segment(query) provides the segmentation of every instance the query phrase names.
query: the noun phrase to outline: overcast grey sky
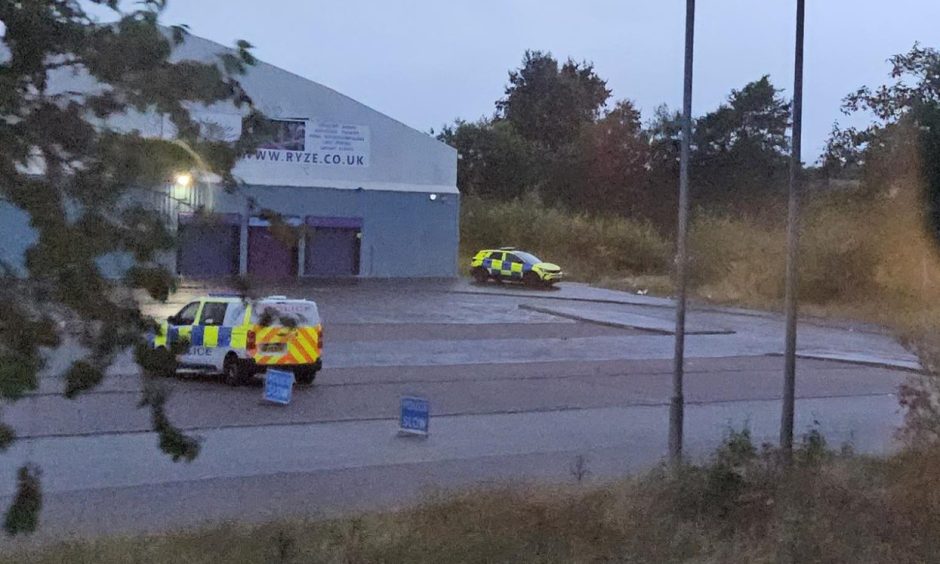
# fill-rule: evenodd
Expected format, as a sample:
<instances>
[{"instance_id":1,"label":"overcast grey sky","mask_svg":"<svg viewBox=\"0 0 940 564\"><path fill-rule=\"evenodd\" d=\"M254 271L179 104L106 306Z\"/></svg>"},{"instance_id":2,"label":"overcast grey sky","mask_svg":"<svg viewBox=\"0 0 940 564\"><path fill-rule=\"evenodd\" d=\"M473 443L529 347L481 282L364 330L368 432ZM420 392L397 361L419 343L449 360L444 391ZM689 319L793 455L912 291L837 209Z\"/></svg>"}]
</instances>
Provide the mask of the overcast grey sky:
<instances>
[{"instance_id":1,"label":"overcast grey sky","mask_svg":"<svg viewBox=\"0 0 940 564\"><path fill-rule=\"evenodd\" d=\"M593 61L599 75L606 79L615 99L634 99L647 118L659 103L679 107L681 95L684 1L678 0L206 0L170 0L165 23L188 23L195 34L229 45L239 37L253 42L259 58L335 89L420 130L437 129L456 118L475 119L493 112L495 100L502 95L509 69L519 65L525 48L549 50L557 57ZM807 0L806 38L804 160L815 161L834 120L843 119L838 109L842 97L856 86L886 82L890 55L908 50L915 41L940 48L940 2L933 0ZM789 98L792 83L795 0L698 0L697 9L694 110L697 115L715 108L734 89L766 73Z\"/></svg>"}]
</instances>

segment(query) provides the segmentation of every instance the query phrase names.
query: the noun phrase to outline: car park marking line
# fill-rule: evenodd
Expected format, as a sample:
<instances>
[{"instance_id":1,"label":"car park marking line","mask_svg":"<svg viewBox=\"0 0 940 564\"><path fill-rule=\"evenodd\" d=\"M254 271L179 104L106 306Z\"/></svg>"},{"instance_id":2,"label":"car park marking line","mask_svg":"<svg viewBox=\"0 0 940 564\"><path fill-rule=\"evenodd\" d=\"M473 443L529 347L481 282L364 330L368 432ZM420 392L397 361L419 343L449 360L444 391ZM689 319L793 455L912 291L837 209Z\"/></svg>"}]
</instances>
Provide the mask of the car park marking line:
<instances>
[{"instance_id":1,"label":"car park marking line","mask_svg":"<svg viewBox=\"0 0 940 564\"><path fill-rule=\"evenodd\" d=\"M434 419L444 418L453 419L464 417L561 413L610 409L624 409L666 407L671 403L667 400L661 401L651 401L647 400L608 406L557 406L527 409L508 409L488 411L441 412L434 411ZM287 421L227 424L211 426L197 426L179 427L180 430L190 433L231 429L312 426L387 421L398 422L399 413L387 416L336 418L308 421ZM30 440L138 435L158 435L151 429L132 429L128 430L95 431L72 433L26 434L17 436L17 443ZM896 393L880 392L870 393L840 394L798 395L797 400L819 400L896 397ZM693 406L728 405L739 403L756 403L781 402L781 397L757 397L759 398L707 400L686 400L686 405Z\"/></svg>"},{"instance_id":2,"label":"car park marking line","mask_svg":"<svg viewBox=\"0 0 940 564\"><path fill-rule=\"evenodd\" d=\"M346 382L330 382L330 378L340 378L339 372L359 372L364 367L330 367L326 366L317 381L316 388L369 387L367 386L448 383L468 383L472 380L462 377L387 379ZM672 368L652 369L646 368L628 372L599 372L576 374L530 375L511 377L473 377L472 382L511 382L515 381L564 380L579 378L612 378L672 375ZM169 379L188 387L175 389L174 393L206 392L219 390L220 383L198 376L179 375ZM687 367L685 373L690 374L733 374L745 372L770 372L776 374L780 367L754 368L749 367L735 368L701 368ZM812 368L816 372L849 370L860 363L831 358L799 357L805 360L816 361L821 364ZM117 390L94 390L83 393L81 397L100 395L128 395L142 393L142 388ZM644 360L621 360L577 361L549 362L532 362L533 365L545 364L554 367L564 364L582 365L594 363L627 362L640 362ZM424 369L446 374L455 368L465 368L464 364L419 366L399 366L395 367ZM763 357L780 359L782 353L769 353L765 355L695 360L743 360ZM50 392L28 392L23 398L62 397L62 391ZM909 369L887 365L864 364L863 366L890 371L917 372ZM139 378L139 374L119 373L111 374L107 378L123 379ZM507 363L488 363L472 365L476 368L489 367L495 369L504 369ZM44 375L43 379L59 381L58 377ZM393 368L376 366L371 369Z\"/></svg>"},{"instance_id":3,"label":"car park marking line","mask_svg":"<svg viewBox=\"0 0 940 564\"><path fill-rule=\"evenodd\" d=\"M868 359L847 357L842 355L849 354L856 354L851 352L826 351L824 352L797 352L796 357L798 358L823 362L850 364L851 365L888 369L924 375L930 375L918 364L916 367L913 362L900 359L880 360L873 358ZM784 357L783 353L767 353L766 356L773 357Z\"/></svg>"},{"instance_id":4,"label":"car park marking line","mask_svg":"<svg viewBox=\"0 0 940 564\"><path fill-rule=\"evenodd\" d=\"M510 297L526 299L551 300L614 305L661 309L675 309L675 304L661 304L603 298L592 298L548 295L523 287L518 287L515 293L501 291L477 290L423 290L428 292L441 293L449 293L474 296L489 296ZM782 314L770 311L749 310L690 301L688 309L689 313L713 313L731 316L736 316L774 320L782 320ZM827 329L837 329L850 331L855 333L882 336L890 336L891 332L883 328L873 327L869 324L861 324L845 326L823 318L816 318L802 315L799 324ZM670 300L673 298L664 297L656 299Z\"/></svg>"},{"instance_id":5,"label":"car park marking line","mask_svg":"<svg viewBox=\"0 0 940 564\"><path fill-rule=\"evenodd\" d=\"M674 335L674 330L655 327L647 325L598 319L584 314L576 314L530 304L523 303L518 305L518 308L586 323L615 328L640 330L660 335ZM735 331L727 329L688 329L686 335L734 335ZM649 318L658 325L670 323L668 321ZM645 317L635 314L627 314L636 317Z\"/></svg>"},{"instance_id":6,"label":"car park marking line","mask_svg":"<svg viewBox=\"0 0 940 564\"><path fill-rule=\"evenodd\" d=\"M486 383L565 380L584 379L601 379L614 380L624 378L637 378L653 376L665 376L671 374L671 370L656 371L586 374L535 375L516 377L475 377L472 382ZM350 370L348 369L325 369L317 379L316 388L330 388L334 389L400 385L405 386L419 384L446 384L471 383L467 378L412 378L399 380L389 379L349 382L327 382L335 370ZM174 393L184 395L195 393L218 392L221 384L195 381L185 382L188 378L184 376L179 378L183 385L191 385L191 387L174 389ZM768 369L758 370L750 369L716 370L685 370L689 375L729 374L749 372L778 374L779 369ZM141 395L142 389L135 390L108 390L83 393L81 397L101 395ZM62 397L61 392L37 392L24 395L24 399L37 398ZM917 372L909 369L886 366L864 365L869 367L902 372ZM840 371L848 370L848 367L835 367L842 362L830 359L818 359L834 364L827 370ZM481 366L504 366L498 364Z\"/></svg>"}]
</instances>

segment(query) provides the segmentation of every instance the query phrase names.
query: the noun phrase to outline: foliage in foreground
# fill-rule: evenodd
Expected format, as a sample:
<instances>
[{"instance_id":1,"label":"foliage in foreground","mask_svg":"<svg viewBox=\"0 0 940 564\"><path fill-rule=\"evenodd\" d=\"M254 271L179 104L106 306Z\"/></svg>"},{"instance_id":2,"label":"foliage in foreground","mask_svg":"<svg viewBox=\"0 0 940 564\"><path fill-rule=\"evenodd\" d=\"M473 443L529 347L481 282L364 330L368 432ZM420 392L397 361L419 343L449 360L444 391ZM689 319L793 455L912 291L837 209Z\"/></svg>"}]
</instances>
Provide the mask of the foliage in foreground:
<instances>
[{"instance_id":1,"label":"foliage in foreground","mask_svg":"<svg viewBox=\"0 0 940 564\"><path fill-rule=\"evenodd\" d=\"M4 561L43 564L55 562L195 562L297 562L703 562L929 562L940 557L940 450L906 451L888 460L871 460L845 451L831 452L818 432L809 432L796 452L794 466L785 472L774 449L754 446L746 430L732 433L707 464L687 467L675 474L661 468L637 479L597 488L539 489L511 488L446 497L411 510L317 523L274 523L255 527L227 525L190 533L70 543L8 555Z\"/></svg>"},{"instance_id":2,"label":"foliage in foreground","mask_svg":"<svg viewBox=\"0 0 940 564\"><path fill-rule=\"evenodd\" d=\"M145 349L145 335L154 321L142 315L129 290L145 290L153 299L165 299L176 284L160 258L175 245L163 216L146 204L178 173L192 171L219 177L228 189L238 184L231 171L239 157L251 148L253 128L262 121L238 79L255 60L245 40L210 63L173 59L174 49L186 40L185 26L160 27L166 0L145 0L128 4L114 0L31 0L0 3L0 204L28 222L34 237L21 265L0 263L0 399L13 402L36 389L49 352L63 347L76 359L62 373L50 374L64 381L64 394L71 399L100 384L115 357L140 348L137 361L148 375L162 359ZM176 460L193 460L200 444L175 428L165 416L165 393L147 384L140 406L150 408L160 447ZM3 523L9 534L33 532L42 503L38 469L22 468L18 475L19 491ZM215 105L242 112L244 136L233 145L213 138L208 129L192 118L189 111ZM127 116L167 119L175 133L175 140L149 138L119 125ZM108 263L128 265L121 280L106 279L102 267ZM0 452L15 440L15 430L3 424L0 428ZM62 89L62 76L79 76L77 91ZM92 15L95 6L112 21L106 25Z\"/></svg>"}]
</instances>

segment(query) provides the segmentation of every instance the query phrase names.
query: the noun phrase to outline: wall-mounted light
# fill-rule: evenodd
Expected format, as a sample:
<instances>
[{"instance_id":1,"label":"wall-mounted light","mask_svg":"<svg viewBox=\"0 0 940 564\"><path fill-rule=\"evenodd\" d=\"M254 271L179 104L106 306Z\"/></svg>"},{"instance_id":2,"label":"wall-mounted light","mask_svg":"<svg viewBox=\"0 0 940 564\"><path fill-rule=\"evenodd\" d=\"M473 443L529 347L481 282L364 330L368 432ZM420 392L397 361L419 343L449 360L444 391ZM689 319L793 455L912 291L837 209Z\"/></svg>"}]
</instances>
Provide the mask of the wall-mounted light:
<instances>
[{"instance_id":1,"label":"wall-mounted light","mask_svg":"<svg viewBox=\"0 0 940 564\"><path fill-rule=\"evenodd\" d=\"M438 195L434 193L433 193L429 195L429 199L432 201L436 201L438 199Z\"/></svg>"},{"instance_id":2,"label":"wall-mounted light","mask_svg":"<svg viewBox=\"0 0 940 564\"><path fill-rule=\"evenodd\" d=\"M175 175L173 189L173 196L175 199L182 200L188 198L191 187L193 183L193 176L189 173L180 173Z\"/></svg>"},{"instance_id":3,"label":"wall-mounted light","mask_svg":"<svg viewBox=\"0 0 940 564\"><path fill-rule=\"evenodd\" d=\"M193 178L190 173L180 173L175 176L175 182L177 186L188 188L192 184Z\"/></svg>"}]
</instances>

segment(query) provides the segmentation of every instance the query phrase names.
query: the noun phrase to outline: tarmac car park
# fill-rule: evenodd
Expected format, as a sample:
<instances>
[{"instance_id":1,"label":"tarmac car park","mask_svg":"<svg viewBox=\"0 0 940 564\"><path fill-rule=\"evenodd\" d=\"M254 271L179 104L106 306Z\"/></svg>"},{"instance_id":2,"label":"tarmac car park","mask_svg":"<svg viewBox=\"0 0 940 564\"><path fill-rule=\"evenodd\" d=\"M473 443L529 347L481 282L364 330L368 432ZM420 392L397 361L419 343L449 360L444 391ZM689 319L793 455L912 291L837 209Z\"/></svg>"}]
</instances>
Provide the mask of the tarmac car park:
<instances>
[{"instance_id":1,"label":"tarmac car park","mask_svg":"<svg viewBox=\"0 0 940 564\"><path fill-rule=\"evenodd\" d=\"M154 348L168 347L181 341L187 347L177 358L179 372L222 374L225 382L231 385L241 385L270 368L275 368L292 371L298 384L311 384L322 366L323 332L317 304L311 300L289 299L284 296L272 296L253 301L236 296L211 294L193 300L164 322L153 339Z\"/></svg>"}]
</instances>

